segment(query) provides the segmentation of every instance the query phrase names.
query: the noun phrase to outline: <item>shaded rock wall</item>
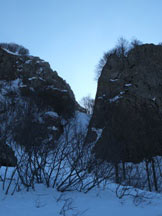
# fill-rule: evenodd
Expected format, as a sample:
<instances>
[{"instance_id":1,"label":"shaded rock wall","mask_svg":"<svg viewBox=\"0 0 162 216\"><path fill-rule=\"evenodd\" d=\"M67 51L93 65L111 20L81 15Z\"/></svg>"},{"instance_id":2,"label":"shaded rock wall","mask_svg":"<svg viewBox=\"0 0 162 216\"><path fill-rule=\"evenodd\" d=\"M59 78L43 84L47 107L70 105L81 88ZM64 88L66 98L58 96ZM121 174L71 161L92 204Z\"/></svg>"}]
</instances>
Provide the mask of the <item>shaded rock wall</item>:
<instances>
[{"instance_id":1,"label":"shaded rock wall","mask_svg":"<svg viewBox=\"0 0 162 216\"><path fill-rule=\"evenodd\" d=\"M99 157L109 161L122 161L120 160L138 162L146 158L150 158L153 156L162 154L162 46L158 46L151 44L146 44L144 45L140 45L129 51L127 56L119 56L115 54L110 55L106 64L103 69L100 77L98 81L98 85L93 116L90 122L86 142L88 143L92 142L95 143L94 151L97 157Z\"/></svg>"}]
</instances>

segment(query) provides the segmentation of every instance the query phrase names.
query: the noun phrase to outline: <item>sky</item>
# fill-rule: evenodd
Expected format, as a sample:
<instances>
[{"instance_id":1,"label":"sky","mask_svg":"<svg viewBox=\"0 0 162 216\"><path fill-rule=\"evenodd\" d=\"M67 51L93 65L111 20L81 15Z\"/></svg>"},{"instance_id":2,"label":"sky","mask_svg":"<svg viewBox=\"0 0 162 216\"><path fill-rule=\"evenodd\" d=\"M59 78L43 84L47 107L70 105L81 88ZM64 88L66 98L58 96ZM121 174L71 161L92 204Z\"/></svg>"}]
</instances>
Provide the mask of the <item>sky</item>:
<instances>
[{"instance_id":1,"label":"sky","mask_svg":"<svg viewBox=\"0 0 162 216\"><path fill-rule=\"evenodd\" d=\"M113 48L120 37L124 37L128 40L138 39L144 43L153 43L157 44L162 41L162 0L0 0L0 42L13 42L24 46L29 49L31 55L37 56L49 62L52 69L57 71L59 75L69 83L78 101L83 97L89 95L94 98L96 93L97 83L95 80L95 75L97 64L105 52Z\"/></svg>"}]
</instances>

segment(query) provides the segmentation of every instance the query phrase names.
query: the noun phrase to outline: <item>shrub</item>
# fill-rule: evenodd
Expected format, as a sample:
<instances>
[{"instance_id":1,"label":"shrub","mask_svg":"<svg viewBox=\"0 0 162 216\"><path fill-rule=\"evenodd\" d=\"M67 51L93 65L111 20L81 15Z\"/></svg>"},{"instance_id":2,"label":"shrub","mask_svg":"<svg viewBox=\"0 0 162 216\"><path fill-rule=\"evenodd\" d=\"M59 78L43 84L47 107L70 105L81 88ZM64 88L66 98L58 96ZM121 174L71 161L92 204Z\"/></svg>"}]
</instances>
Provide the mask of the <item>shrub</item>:
<instances>
[{"instance_id":1,"label":"shrub","mask_svg":"<svg viewBox=\"0 0 162 216\"><path fill-rule=\"evenodd\" d=\"M6 49L11 52L21 55L29 55L29 50L21 45L19 45L15 43L0 43L0 47Z\"/></svg>"}]
</instances>

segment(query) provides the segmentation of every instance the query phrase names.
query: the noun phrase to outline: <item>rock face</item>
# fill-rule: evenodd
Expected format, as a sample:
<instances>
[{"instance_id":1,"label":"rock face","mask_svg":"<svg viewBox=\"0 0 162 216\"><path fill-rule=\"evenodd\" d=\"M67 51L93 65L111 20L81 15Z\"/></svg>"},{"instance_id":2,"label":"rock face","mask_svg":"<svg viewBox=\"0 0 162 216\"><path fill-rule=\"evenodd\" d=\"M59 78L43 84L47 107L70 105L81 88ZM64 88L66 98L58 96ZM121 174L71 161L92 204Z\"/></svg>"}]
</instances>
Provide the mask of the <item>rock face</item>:
<instances>
[{"instance_id":1,"label":"rock face","mask_svg":"<svg viewBox=\"0 0 162 216\"><path fill-rule=\"evenodd\" d=\"M54 108L56 112L58 112L63 116L67 114L72 115L75 108L76 103L73 92L70 87L62 78L58 76L57 72L51 70L49 63L46 62L37 57L29 56L25 56L13 55L7 52L0 48L0 77L1 83L4 81L10 83L12 89L15 88L19 88L21 96L27 96L31 97L31 95L36 96L41 98L49 104ZM64 110L61 110L58 104L59 104L60 100L62 104L66 105L66 113L64 113ZM72 108L73 104L75 106Z\"/></svg>"},{"instance_id":2,"label":"rock face","mask_svg":"<svg viewBox=\"0 0 162 216\"><path fill-rule=\"evenodd\" d=\"M0 168L1 166L1 165L6 166L16 166L17 162L17 158L15 156L13 151L9 146L4 144L0 144Z\"/></svg>"},{"instance_id":3,"label":"rock face","mask_svg":"<svg viewBox=\"0 0 162 216\"><path fill-rule=\"evenodd\" d=\"M77 109L81 109L75 100L74 95L70 87L62 78L58 76L57 72L52 70L49 64L38 57L35 57L27 55L18 55L0 47L0 118L1 122L0 131L0 140L3 140L4 145L14 143L22 145L31 149L31 146L36 144L45 143L49 145L50 140L57 140L62 133L65 122L72 117ZM8 156L10 157L12 149L5 147ZM0 155L0 162L4 160L4 154L1 150ZM9 157L8 159L13 164L15 164L15 158L11 161Z\"/></svg>"},{"instance_id":4,"label":"rock face","mask_svg":"<svg viewBox=\"0 0 162 216\"><path fill-rule=\"evenodd\" d=\"M115 53L109 56L108 60L102 71L101 75L98 81L98 87L95 102L94 112L90 122L86 142L89 143L95 143L93 150L95 152L96 156L105 160L116 162L123 161L141 162L144 159L149 159L156 155L162 155L162 46L159 46L151 44L143 44L145 45L140 45L130 50L126 56L119 56Z\"/></svg>"}]
</instances>

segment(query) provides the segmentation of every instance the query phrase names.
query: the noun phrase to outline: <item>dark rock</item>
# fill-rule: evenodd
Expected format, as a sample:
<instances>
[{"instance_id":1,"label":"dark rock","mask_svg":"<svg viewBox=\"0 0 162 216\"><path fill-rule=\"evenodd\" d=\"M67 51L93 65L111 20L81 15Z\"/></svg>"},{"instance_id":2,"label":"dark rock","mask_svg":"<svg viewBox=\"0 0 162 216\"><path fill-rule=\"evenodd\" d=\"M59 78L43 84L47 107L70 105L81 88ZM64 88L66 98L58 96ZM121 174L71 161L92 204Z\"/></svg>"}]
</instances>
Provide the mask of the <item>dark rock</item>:
<instances>
[{"instance_id":1,"label":"dark rock","mask_svg":"<svg viewBox=\"0 0 162 216\"><path fill-rule=\"evenodd\" d=\"M4 144L0 144L0 166L7 166L12 167L17 165L17 159L14 154L13 150L9 146Z\"/></svg>"},{"instance_id":2,"label":"dark rock","mask_svg":"<svg viewBox=\"0 0 162 216\"><path fill-rule=\"evenodd\" d=\"M51 143L57 141L64 129L62 123L62 119L67 121L74 116L76 110L80 110L80 107L76 101L73 92L68 84L57 73L51 69L49 64L38 57L35 57L27 55L20 55L8 52L8 51L0 47L0 102L1 106L0 111L0 120L5 126L5 132L3 127L0 127L0 134L5 134L16 143L29 148L35 143L49 143L48 140L52 140ZM45 117L47 112L51 112L56 113L57 117L53 118Z\"/></svg>"},{"instance_id":3,"label":"dark rock","mask_svg":"<svg viewBox=\"0 0 162 216\"><path fill-rule=\"evenodd\" d=\"M103 69L100 77L98 81L98 87L95 101L94 112L90 122L86 142L91 142L95 143L94 151L97 157L110 161L129 161L138 162L146 158L150 158L157 155L162 155L162 46L158 46L151 44L146 44L144 45L140 45L129 51L128 55L123 57L121 62L121 58L115 54L111 55ZM94 131L96 131L96 137L93 135Z\"/></svg>"}]
</instances>

